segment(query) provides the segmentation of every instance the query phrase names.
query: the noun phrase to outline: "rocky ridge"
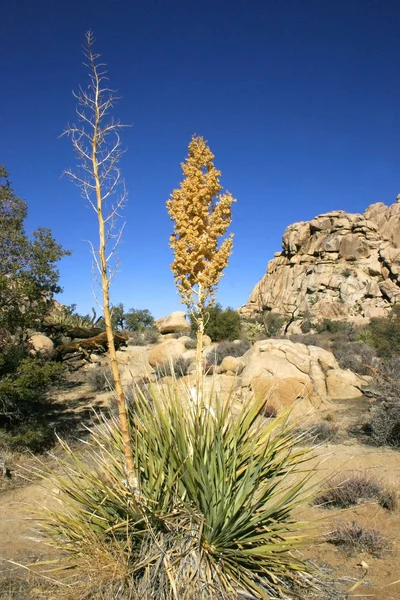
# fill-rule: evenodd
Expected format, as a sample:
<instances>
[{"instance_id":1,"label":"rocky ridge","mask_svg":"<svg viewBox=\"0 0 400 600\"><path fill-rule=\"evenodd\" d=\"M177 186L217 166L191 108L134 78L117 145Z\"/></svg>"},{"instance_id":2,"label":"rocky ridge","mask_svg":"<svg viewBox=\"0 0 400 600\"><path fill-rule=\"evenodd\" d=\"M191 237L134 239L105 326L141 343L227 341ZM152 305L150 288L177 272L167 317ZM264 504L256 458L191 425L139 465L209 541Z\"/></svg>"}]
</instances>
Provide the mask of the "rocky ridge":
<instances>
[{"instance_id":1,"label":"rocky ridge","mask_svg":"<svg viewBox=\"0 0 400 600\"><path fill-rule=\"evenodd\" d=\"M284 232L281 252L277 252L268 264L266 273L253 289L248 302L238 311L246 318L267 310L284 315L296 315L290 330L294 334L304 320L315 322L327 319L352 321L361 323L373 317L387 316L393 304L400 303L400 194L395 203L389 207L382 203L371 204L363 214L352 214L339 210L320 215L308 222L301 222L290 225Z\"/></svg>"}]
</instances>

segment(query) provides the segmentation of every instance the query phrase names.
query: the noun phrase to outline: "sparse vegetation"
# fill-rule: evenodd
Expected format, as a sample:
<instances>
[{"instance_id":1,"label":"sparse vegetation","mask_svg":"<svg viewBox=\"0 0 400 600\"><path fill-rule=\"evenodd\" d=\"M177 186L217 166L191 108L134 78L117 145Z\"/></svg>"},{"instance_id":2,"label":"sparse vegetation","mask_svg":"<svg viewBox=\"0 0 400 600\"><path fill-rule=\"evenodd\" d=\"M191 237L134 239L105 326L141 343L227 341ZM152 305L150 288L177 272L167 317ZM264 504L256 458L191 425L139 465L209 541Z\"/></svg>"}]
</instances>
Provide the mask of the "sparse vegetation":
<instances>
[{"instance_id":1,"label":"sparse vegetation","mask_svg":"<svg viewBox=\"0 0 400 600\"><path fill-rule=\"evenodd\" d=\"M222 361L226 356L239 357L243 356L247 351L250 347L250 343L246 340L238 340L235 342L221 342L218 346L207 353L207 365L220 365Z\"/></svg>"},{"instance_id":2,"label":"sparse vegetation","mask_svg":"<svg viewBox=\"0 0 400 600\"><path fill-rule=\"evenodd\" d=\"M193 361L189 359L183 357L179 357L175 359L156 366L155 369L155 374L157 379L174 376L175 378L179 378L188 375L190 366L192 365Z\"/></svg>"},{"instance_id":3,"label":"sparse vegetation","mask_svg":"<svg viewBox=\"0 0 400 600\"><path fill-rule=\"evenodd\" d=\"M338 320L325 319L315 324L315 328L318 333L328 332L330 334L338 334L345 335L351 337L353 334L354 328L352 323L345 322Z\"/></svg>"},{"instance_id":4,"label":"sparse vegetation","mask_svg":"<svg viewBox=\"0 0 400 600\"><path fill-rule=\"evenodd\" d=\"M391 315L387 318L373 318L368 325L360 330L358 335L364 342L374 347L380 356L388 357L400 354L400 305L395 305L392 310Z\"/></svg>"},{"instance_id":5,"label":"sparse vegetation","mask_svg":"<svg viewBox=\"0 0 400 600\"><path fill-rule=\"evenodd\" d=\"M283 327L285 323L285 318L281 315L277 313L270 312L266 312L261 315L261 321L263 332L266 337L273 337L277 336L282 333Z\"/></svg>"},{"instance_id":6,"label":"sparse vegetation","mask_svg":"<svg viewBox=\"0 0 400 600\"><path fill-rule=\"evenodd\" d=\"M196 349L197 343L195 339L193 338L189 338L191 339L185 340L185 348L188 350Z\"/></svg>"},{"instance_id":7,"label":"sparse vegetation","mask_svg":"<svg viewBox=\"0 0 400 600\"><path fill-rule=\"evenodd\" d=\"M339 547L346 555L354 555L364 551L379 559L390 547L390 543L376 530L362 527L358 522L354 521L350 523L342 523L338 524L337 528L327 535L327 541Z\"/></svg>"},{"instance_id":8,"label":"sparse vegetation","mask_svg":"<svg viewBox=\"0 0 400 600\"><path fill-rule=\"evenodd\" d=\"M341 341L334 341L332 344L331 349L335 356L341 369L350 369L350 370L361 375L371 375L373 372L374 359L376 358L376 353L374 349L361 341L344 343Z\"/></svg>"},{"instance_id":9,"label":"sparse vegetation","mask_svg":"<svg viewBox=\"0 0 400 600\"><path fill-rule=\"evenodd\" d=\"M334 442L340 438L340 429L337 423L327 420L320 420L311 424L306 428L299 429L299 434L301 434L301 439L302 443L311 443Z\"/></svg>"},{"instance_id":10,"label":"sparse vegetation","mask_svg":"<svg viewBox=\"0 0 400 600\"><path fill-rule=\"evenodd\" d=\"M316 505L328 508L347 508L362 502L375 501L388 510L395 510L397 507L397 493L384 487L381 483L374 478L364 474L349 474L347 477L341 476L331 481L328 489L316 497L314 502Z\"/></svg>"},{"instance_id":11,"label":"sparse vegetation","mask_svg":"<svg viewBox=\"0 0 400 600\"><path fill-rule=\"evenodd\" d=\"M99 392L112 390L113 386L113 379L111 367L107 363L106 365L96 366L87 373L87 382L93 391Z\"/></svg>"},{"instance_id":12,"label":"sparse vegetation","mask_svg":"<svg viewBox=\"0 0 400 600\"><path fill-rule=\"evenodd\" d=\"M136 331L130 334L128 341L128 345L139 346L143 346L156 343L160 339L160 334L156 327L150 327L145 329Z\"/></svg>"}]
</instances>

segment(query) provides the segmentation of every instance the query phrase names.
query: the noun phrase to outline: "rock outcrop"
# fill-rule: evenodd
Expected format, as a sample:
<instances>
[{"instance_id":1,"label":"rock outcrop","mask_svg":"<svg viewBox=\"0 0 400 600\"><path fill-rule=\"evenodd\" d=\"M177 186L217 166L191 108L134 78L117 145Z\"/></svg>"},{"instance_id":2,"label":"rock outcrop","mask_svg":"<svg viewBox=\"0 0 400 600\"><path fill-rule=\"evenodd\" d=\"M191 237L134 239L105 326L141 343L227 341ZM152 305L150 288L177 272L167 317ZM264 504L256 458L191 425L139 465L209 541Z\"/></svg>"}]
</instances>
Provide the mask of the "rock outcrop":
<instances>
[{"instance_id":1,"label":"rock outcrop","mask_svg":"<svg viewBox=\"0 0 400 600\"><path fill-rule=\"evenodd\" d=\"M189 333L191 328L190 324L186 319L186 313L183 311L177 311L172 313L167 317L163 317L159 319L155 322L155 325L161 334L182 333Z\"/></svg>"},{"instance_id":2,"label":"rock outcrop","mask_svg":"<svg viewBox=\"0 0 400 600\"><path fill-rule=\"evenodd\" d=\"M45 354L52 355L54 348L54 344L52 340L48 337L40 333L32 334L28 339L28 343L31 349L30 353L34 356L39 355L47 355Z\"/></svg>"},{"instance_id":3,"label":"rock outcrop","mask_svg":"<svg viewBox=\"0 0 400 600\"><path fill-rule=\"evenodd\" d=\"M297 343L284 339L269 339L257 342L239 359L244 363L244 368L241 374L241 387L249 389L257 397L267 398L269 403L277 409L290 408L299 414L305 414L316 409L326 408L329 402L337 400L346 400L362 397L362 389L366 382L363 378L348 370L341 369L332 353L319 347Z\"/></svg>"},{"instance_id":4,"label":"rock outcrop","mask_svg":"<svg viewBox=\"0 0 400 600\"><path fill-rule=\"evenodd\" d=\"M248 303L239 310L243 317L248 317L267 310L285 315L296 314L297 328L304 319L319 321L325 318L361 322L373 317L386 316L394 303L400 303L400 194L396 203L389 207L381 203L370 205L363 214L352 214L339 210L320 215L309 222L291 224L284 233L282 242L283 250L276 253L268 264L266 273L251 293Z\"/></svg>"}]
</instances>

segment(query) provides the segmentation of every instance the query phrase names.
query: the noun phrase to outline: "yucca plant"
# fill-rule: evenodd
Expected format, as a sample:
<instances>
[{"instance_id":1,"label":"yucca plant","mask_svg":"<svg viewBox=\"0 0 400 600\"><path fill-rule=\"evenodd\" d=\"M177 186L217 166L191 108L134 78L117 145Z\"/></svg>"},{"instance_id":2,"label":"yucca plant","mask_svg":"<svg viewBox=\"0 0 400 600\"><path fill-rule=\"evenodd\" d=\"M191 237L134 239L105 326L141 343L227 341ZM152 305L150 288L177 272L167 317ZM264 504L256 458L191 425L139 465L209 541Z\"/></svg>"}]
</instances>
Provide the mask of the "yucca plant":
<instances>
[{"instance_id":1,"label":"yucca plant","mask_svg":"<svg viewBox=\"0 0 400 600\"><path fill-rule=\"evenodd\" d=\"M309 567L298 559L295 551L307 540L304 524L295 520L294 512L309 499L311 470L305 463L310 459L309 450L295 445L295 433L286 419L280 418L267 422L261 415L263 403L246 402L235 415L232 410L233 400L221 404L215 395L203 408L183 397L176 384L163 393L161 387L153 390L153 402L138 401L130 418L136 472L139 480L140 495L132 495L125 480L123 443L117 420L101 418L87 442L87 457L79 457L64 443L66 458L58 461L58 468L50 476L61 505L60 510L48 510L43 521L43 526L52 543L79 561L91 562L101 573L118 574L133 583L137 597L152 599L192 599L239 598L245 591L251 598L279 598L290 590L293 599L293 583L307 576Z\"/></svg>"}]
</instances>

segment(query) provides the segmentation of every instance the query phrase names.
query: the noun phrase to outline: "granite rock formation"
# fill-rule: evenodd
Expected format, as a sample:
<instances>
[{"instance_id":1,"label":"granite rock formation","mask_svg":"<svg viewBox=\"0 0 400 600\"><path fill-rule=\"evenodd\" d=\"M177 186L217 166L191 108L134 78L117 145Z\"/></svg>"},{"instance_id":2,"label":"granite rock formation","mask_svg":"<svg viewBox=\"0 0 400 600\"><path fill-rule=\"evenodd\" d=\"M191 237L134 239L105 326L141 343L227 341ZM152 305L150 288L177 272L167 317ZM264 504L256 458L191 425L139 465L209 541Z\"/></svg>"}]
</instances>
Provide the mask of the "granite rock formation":
<instances>
[{"instance_id":1,"label":"granite rock formation","mask_svg":"<svg viewBox=\"0 0 400 600\"><path fill-rule=\"evenodd\" d=\"M320 215L308 222L301 222L290 225L283 234L282 252L277 252L268 264L266 273L252 291L248 302L239 311L243 317L250 317L267 310L284 315L297 315L290 331L295 332L305 319L315 322L327 319L352 321L362 323L373 317L387 316L394 303L400 303L400 194L395 203L389 207L380 202L369 206L363 214L352 214L339 210Z\"/></svg>"}]
</instances>

